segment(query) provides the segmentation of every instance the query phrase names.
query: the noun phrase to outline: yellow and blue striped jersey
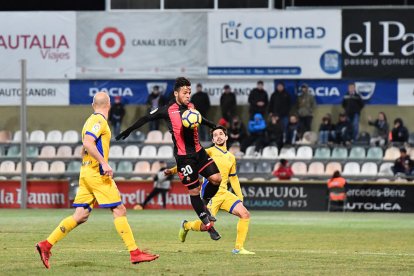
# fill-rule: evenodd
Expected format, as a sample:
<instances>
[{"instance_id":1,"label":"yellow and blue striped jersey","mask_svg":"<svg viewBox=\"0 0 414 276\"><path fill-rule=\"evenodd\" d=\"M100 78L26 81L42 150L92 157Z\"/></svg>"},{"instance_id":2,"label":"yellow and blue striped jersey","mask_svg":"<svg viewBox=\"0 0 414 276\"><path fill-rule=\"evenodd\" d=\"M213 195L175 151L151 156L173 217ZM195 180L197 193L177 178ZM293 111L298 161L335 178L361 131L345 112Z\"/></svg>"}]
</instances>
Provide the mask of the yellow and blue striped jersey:
<instances>
[{"instance_id":1,"label":"yellow and blue striped jersey","mask_svg":"<svg viewBox=\"0 0 414 276\"><path fill-rule=\"evenodd\" d=\"M106 119L102 114L98 113L94 113L87 119L83 127L82 132L82 142L84 139L85 135L89 135L93 137L95 141L96 146L99 152L104 158L106 162L108 162L109 148L110 147L111 133L110 128ZM97 160L90 155L85 151L83 155L82 161L82 165L80 173L80 177L85 177L98 176L103 175L103 171L101 166Z\"/></svg>"}]
</instances>

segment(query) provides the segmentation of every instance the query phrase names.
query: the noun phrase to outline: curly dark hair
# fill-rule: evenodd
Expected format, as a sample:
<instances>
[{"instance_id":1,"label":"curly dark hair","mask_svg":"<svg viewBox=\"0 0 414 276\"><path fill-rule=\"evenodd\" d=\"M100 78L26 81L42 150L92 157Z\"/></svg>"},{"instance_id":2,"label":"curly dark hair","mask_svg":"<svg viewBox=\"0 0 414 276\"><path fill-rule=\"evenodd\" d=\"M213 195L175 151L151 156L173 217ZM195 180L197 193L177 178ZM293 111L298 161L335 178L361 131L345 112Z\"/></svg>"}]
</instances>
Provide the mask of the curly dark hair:
<instances>
[{"instance_id":1,"label":"curly dark hair","mask_svg":"<svg viewBox=\"0 0 414 276\"><path fill-rule=\"evenodd\" d=\"M191 83L187 78L183 77L179 77L177 78L176 78L174 87L174 91L178 91L181 87L187 86L191 86Z\"/></svg>"},{"instance_id":2,"label":"curly dark hair","mask_svg":"<svg viewBox=\"0 0 414 276\"><path fill-rule=\"evenodd\" d=\"M212 135L213 137L213 132L216 130L221 129L224 133L227 137L228 136L227 131L227 130L224 126L218 125L216 126L210 130L211 137Z\"/></svg>"}]
</instances>

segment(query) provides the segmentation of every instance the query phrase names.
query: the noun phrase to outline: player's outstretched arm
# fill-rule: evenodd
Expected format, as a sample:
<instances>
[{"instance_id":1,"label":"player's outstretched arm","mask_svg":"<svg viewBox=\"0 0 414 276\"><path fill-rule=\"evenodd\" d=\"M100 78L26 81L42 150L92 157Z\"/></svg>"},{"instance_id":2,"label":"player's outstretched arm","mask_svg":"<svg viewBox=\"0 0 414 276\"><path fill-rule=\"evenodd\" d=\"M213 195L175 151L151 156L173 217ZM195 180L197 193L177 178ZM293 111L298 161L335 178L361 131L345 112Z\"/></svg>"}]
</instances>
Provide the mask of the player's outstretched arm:
<instances>
[{"instance_id":1,"label":"player's outstretched arm","mask_svg":"<svg viewBox=\"0 0 414 276\"><path fill-rule=\"evenodd\" d=\"M211 121L210 121L204 117L202 117L202 119L201 124L204 125L205 125L211 128L215 128L216 126L216 124Z\"/></svg>"},{"instance_id":2,"label":"player's outstretched arm","mask_svg":"<svg viewBox=\"0 0 414 276\"><path fill-rule=\"evenodd\" d=\"M118 140L125 140L132 132L133 131L139 128L149 121L157 120L161 118L167 112L165 108L160 108L162 109L157 109L146 115L137 120L136 122L125 130L120 133L115 139Z\"/></svg>"}]
</instances>

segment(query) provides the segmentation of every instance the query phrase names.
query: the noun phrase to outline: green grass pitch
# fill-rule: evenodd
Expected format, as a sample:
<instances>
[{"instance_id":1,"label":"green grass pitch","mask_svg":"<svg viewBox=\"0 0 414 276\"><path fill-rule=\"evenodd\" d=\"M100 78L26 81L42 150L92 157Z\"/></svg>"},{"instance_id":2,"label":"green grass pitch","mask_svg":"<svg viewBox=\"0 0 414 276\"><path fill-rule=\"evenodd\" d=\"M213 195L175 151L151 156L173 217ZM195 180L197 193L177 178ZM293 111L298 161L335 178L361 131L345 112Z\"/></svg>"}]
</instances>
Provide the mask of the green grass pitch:
<instances>
[{"instance_id":1,"label":"green grass pitch","mask_svg":"<svg viewBox=\"0 0 414 276\"><path fill-rule=\"evenodd\" d=\"M207 233L189 232L186 243L179 242L177 236L181 219L195 219L195 214L191 211L128 211L128 217L139 246L152 252L160 254L160 258L154 262L135 265L129 264L129 255L115 230L110 212L106 210L94 210L88 222L76 229L52 249L51 270L46 272L34 247L36 242L46 238L62 218L71 214L73 210L12 210L0 209L0 275L57 275L130 275L136 273L144 275L304 275L414 275L414 214L349 213L277 212L253 211L248 239L244 247L257 253L253 256L235 256L231 254L235 240L237 218L225 213L219 213L216 227L223 237L218 241L211 241Z\"/></svg>"}]
</instances>

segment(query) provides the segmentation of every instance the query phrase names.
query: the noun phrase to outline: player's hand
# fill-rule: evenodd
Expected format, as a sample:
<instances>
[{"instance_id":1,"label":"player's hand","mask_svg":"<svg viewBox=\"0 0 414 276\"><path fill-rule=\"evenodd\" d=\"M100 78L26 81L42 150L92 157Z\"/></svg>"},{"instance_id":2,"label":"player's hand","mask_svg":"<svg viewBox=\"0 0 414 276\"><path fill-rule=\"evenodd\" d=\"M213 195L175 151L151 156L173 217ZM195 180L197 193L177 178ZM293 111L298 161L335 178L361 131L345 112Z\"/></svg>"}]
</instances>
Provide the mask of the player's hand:
<instances>
[{"instance_id":1,"label":"player's hand","mask_svg":"<svg viewBox=\"0 0 414 276\"><path fill-rule=\"evenodd\" d=\"M121 140L125 140L131 133L131 131L127 129L128 130L126 130L122 132L118 135L117 135L115 139L118 140L116 141L123 139Z\"/></svg>"},{"instance_id":2,"label":"player's hand","mask_svg":"<svg viewBox=\"0 0 414 276\"><path fill-rule=\"evenodd\" d=\"M164 171L164 175L167 176L173 175L173 173L171 169L165 169Z\"/></svg>"},{"instance_id":3,"label":"player's hand","mask_svg":"<svg viewBox=\"0 0 414 276\"><path fill-rule=\"evenodd\" d=\"M105 173L103 174L111 177L113 176L113 169L108 165L110 164L104 163L102 164L101 164L103 172Z\"/></svg>"}]
</instances>

